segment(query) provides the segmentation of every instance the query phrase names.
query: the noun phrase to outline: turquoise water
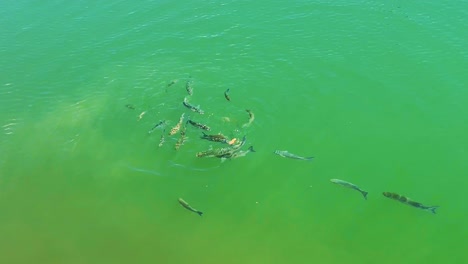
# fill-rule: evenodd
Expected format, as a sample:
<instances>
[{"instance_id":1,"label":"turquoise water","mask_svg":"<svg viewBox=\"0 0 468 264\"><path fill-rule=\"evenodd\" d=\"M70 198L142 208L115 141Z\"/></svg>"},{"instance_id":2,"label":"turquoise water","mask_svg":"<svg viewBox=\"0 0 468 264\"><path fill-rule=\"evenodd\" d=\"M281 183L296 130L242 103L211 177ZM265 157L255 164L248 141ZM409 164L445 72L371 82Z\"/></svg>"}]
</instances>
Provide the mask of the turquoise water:
<instances>
[{"instance_id":1,"label":"turquoise water","mask_svg":"<svg viewBox=\"0 0 468 264\"><path fill-rule=\"evenodd\" d=\"M3 1L0 16L0 263L391 263L465 263L468 213L466 193L468 111L466 30L468 7L466 0L423 3L419 1L279 1L259 3L248 1L75 1ZM247 137L246 148L252 145L257 152L223 162L216 158L197 158L194 154L220 145L198 139L202 132L187 126L187 142L177 151L173 148L179 136L166 135L182 114L212 127L211 133L222 133L231 138ZM400 193L426 205L440 205L436 215L383 197L384 191ZM202 116L182 107L187 78L192 77L194 92L189 101L206 111ZM349 181L369 192L367 201L357 192L330 183L332 177ZM273 154L273 150L286 150L299 155L316 157L310 162L283 158ZM147 133L159 120L168 120L164 146L157 147L163 130ZM202 218L178 205L179 197L205 213ZM256 115L250 127L242 127L249 119L246 108ZM231 101L227 101L222 93L229 88ZM166 87L174 79L177 84Z\"/></svg>"}]
</instances>

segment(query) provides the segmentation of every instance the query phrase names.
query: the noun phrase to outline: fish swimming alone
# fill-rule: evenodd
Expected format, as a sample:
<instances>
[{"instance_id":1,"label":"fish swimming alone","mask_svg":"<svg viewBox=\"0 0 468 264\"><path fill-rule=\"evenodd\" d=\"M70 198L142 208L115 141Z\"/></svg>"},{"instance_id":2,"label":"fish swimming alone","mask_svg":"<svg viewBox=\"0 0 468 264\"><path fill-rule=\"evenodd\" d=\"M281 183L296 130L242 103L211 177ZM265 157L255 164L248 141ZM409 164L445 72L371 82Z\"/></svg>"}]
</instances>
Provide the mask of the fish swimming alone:
<instances>
[{"instance_id":1,"label":"fish swimming alone","mask_svg":"<svg viewBox=\"0 0 468 264\"><path fill-rule=\"evenodd\" d=\"M431 213L436 214L436 209L440 206L427 206L415 201L411 200L411 199L401 195L395 193L387 192L383 192L383 195L388 198L395 200L396 200L405 204L418 208L428 211L433 212Z\"/></svg>"},{"instance_id":2,"label":"fish swimming alone","mask_svg":"<svg viewBox=\"0 0 468 264\"><path fill-rule=\"evenodd\" d=\"M177 133L180 129L181 126L184 119L185 113L182 113L182 114L177 124L173 127L169 133L169 135L173 135Z\"/></svg>"},{"instance_id":3,"label":"fish swimming alone","mask_svg":"<svg viewBox=\"0 0 468 264\"><path fill-rule=\"evenodd\" d=\"M347 188L353 189L359 191L364 197L367 201L367 198L368 192L364 191L354 184L352 184L352 183L337 179L331 179L330 181L333 183L343 186Z\"/></svg>"},{"instance_id":4,"label":"fish swimming alone","mask_svg":"<svg viewBox=\"0 0 468 264\"><path fill-rule=\"evenodd\" d=\"M212 130L209 128L211 127L209 127L206 125L193 121L189 119L186 123L188 123L195 127L208 131Z\"/></svg>"},{"instance_id":5,"label":"fish swimming alone","mask_svg":"<svg viewBox=\"0 0 468 264\"><path fill-rule=\"evenodd\" d=\"M131 104L126 104L125 107L129 108L127 109L135 110L135 107Z\"/></svg>"},{"instance_id":6,"label":"fish swimming alone","mask_svg":"<svg viewBox=\"0 0 468 264\"><path fill-rule=\"evenodd\" d=\"M227 101L231 101L229 94L230 89L228 88L224 93L224 95Z\"/></svg>"},{"instance_id":7,"label":"fish swimming alone","mask_svg":"<svg viewBox=\"0 0 468 264\"><path fill-rule=\"evenodd\" d=\"M162 132L160 140L158 146L160 147L164 144L165 140L165 139L164 135L165 131L164 129L163 132Z\"/></svg>"},{"instance_id":8,"label":"fish swimming alone","mask_svg":"<svg viewBox=\"0 0 468 264\"><path fill-rule=\"evenodd\" d=\"M182 206L188 210L198 214L198 215L202 216L203 212L200 211L192 207L185 201L181 198L179 198L178 201Z\"/></svg>"},{"instance_id":9,"label":"fish swimming alone","mask_svg":"<svg viewBox=\"0 0 468 264\"><path fill-rule=\"evenodd\" d=\"M149 135L151 133L156 129L162 127L167 123L165 122L167 121L163 120L161 121L155 125L152 129L148 131Z\"/></svg>"},{"instance_id":10,"label":"fish swimming alone","mask_svg":"<svg viewBox=\"0 0 468 264\"><path fill-rule=\"evenodd\" d=\"M178 82L178 80L172 80L171 82L167 84L167 88L171 87L172 86Z\"/></svg>"},{"instance_id":11,"label":"fish swimming alone","mask_svg":"<svg viewBox=\"0 0 468 264\"><path fill-rule=\"evenodd\" d=\"M193 91L192 82L190 78L188 81L187 79L186 86L186 90L188 94L189 95L191 95L189 96L193 95Z\"/></svg>"},{"instance_id":12,"label":"fish swimming alone","mask_svg":"<svg viewBox=\"0 0 468 264\"><path fill-rule=\"evenodd\" d=\"M305 160L309 161L313 159L315 157L304 157L293 154L288 152L289 151L275 150L274 153L282 157L290 158L292 159Z\"/></svg>"},{"instance_id":13,"label":"fish swimming alone","mask_svg":"<svg viewBox=\"0 0 468 264\"><path fill-rule=\"evenodd\" d=\"M249 115L249 121L242 126L243 128L247 127L251 125L255 118L255 116L253 112L251 110L247 109L246 110L246 111Z\"/></svg>"},{"instance_id":14,"label":"fish swimming alone","mask_svg":"<svg viewBox=\"0 0 468 264\"><path fill-rule=\"evenodd\" d=\"M187 97L185 97L183 101L183 105L189 109L194 112L196 112L200 114L204 114L204 111L199 108L199 107L192 105L188 103Z\"/></svg>"},{"instance_id":15,"label":"fish swimming alone","mask_svg":"<svg viewBox=\"0 0 468 264\"><path fill-rule=\"evenodd\" d=\"M146 113L148 111L144 111L141 113L140 114L138 118L137 121L140 121Z\"/></svg>"}]
</instances>

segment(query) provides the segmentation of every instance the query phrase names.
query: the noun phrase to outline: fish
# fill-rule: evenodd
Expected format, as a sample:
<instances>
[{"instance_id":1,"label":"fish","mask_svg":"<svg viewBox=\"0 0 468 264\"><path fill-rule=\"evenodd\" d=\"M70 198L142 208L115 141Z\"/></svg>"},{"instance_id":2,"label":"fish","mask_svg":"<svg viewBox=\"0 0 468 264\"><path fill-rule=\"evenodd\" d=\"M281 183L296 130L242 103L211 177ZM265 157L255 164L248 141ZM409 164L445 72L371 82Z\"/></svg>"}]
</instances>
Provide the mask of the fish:
<instances>
[{"instance_id":1,"label":"fish","mask_svg":"<svg viewBox=\"0 0 468 264\"><path fill-rule=\"evenodd\" d=\"M227 137L221 134L210 135L205 133L206 132L201 132L204 134L201 137L201 139L204 139L215 142L227 143L228 141Z\"/></svg>"},{"instance_id":2,"label":"fish","mask_svg":"<svg viewBox=\"0 0 468 264\"><path fill-rule=\"evenodd\" d=\"M131 104L126 104L125 107L129 108L127 109L135 110L135 107Z\"/></svg>"},{"instance_id":3,"label":"fish","mask_svg":"<svg viewBox=\"0 0 468 264\"><path fill-rule=\"evenodd\" d=\"M189 79L186 83L186 90L189 96L190 94L190 96L194 94L193 93L192 81Z\"/></svg>"},{"instance_id":4,"label":"fish","mask_svg":"<svg viewBox=\"0 0 468 264\"><path fill-rule=\"evenodd\" d=\"M275 150L274 153L282 157L290 158L292 159L307 160L309 161L313 159L315 157L304 157L293 154L288 152L289 151Z\"/></svg>"},{"instance_id":5,"label":"fish","mask_svg":"<svg viewBox=\"0 0 468 264\"><path fill-rule=\"evenodd\" d=\"M172 86L178 82L177 78L176 80L172 80L171 82L167 84L167 88L171 87Z\"/></svg>"},{"instance_id":6,"label":"fish","mask_svg":"<svg viewBox=\"0 0 468 264\"><path fill-rule=\"evenodd\" d=\"M352 183L337 179L331 179L330 181L333 183L343 186L347 188L353 189L359 191L364 197L367 201L367 198L368 192L364 191L354 184L352 184Z\"/></svg>"},{"instance_id":7,"label":"fish","mask_svg":"<svg viewBox=\"0 0 468 264\"><path fill-rule=\"evenodd\" d=\"M177 141L175 145L175 150L178 150L184 143L186 138L186 134L185 132L186 128L184 126L180 131L180 137Z\"/></svg>"},{"instance_id":8,"label":"fish","mask_svg":"<svg viewBox=\"0 0 468 264\"><path fill-rule=\"evenodd\" d=\"M195 127L208 131L209 131L212 129L206 125L193 121L189 119L186 123L188 123L194 126Z\"/></svg>"},{"instance_id":9,"label":"fish","mask_svg":"<svg viewBox=\"0 0 468 264\"><path fill-rule=\"evenodd\" d=\"M425 210L430 212L434 214L436 214L436 209L440 207L438 206L427 206L422 204L418 202L416 202L406 197L395 193L387 192L383 192L383 195L388 198L398 201L411 206Z\"/></svg>"},{"instance_id":10,"label":"fish","mask_svg":"<svg viewBox=\"0 0 468 264\"><path fill-rule=\"evenodd\" d=\"M251 125L255 118L255 116L253 112L251 110L247 109L246 110L246 111L249 115L249 121L242 126L243 128L247 127Z\"/></svg>"},{"instance_id":11,"label":"fish","mask_svg":"<svg viewBox=\"0 0 468 264\"><path fill-rule=\"evenodd\" d=\"M148 131L149 134L153 132L154 130L163 126L166 124L166 121L164 120L160 121L159 123L155 124L155 125L152 129Z\"/></svg>"},{"instance_id":12,"label":"fish","mask_svg":"<svg viewBox=\"0 0 468 264\"><path fill-rule=\"evenodd\" d=\"M256 152L253 148L253 146L250 146L247 150L241 151L242 150L231 152L233 153L228 153L224 155L221 157L222 161L227 160L225 159L230 159L242 157L246 156L248 153L252 152Z\"/></svg>"},{"instance_id":13,"label":"fish","mask_svg":"<svg viewBox=\"0 0 468 264\"><path fill-rule=\"evenodd\" d=\"M239 144L236 145L223 148L212 149L205 151L196 153L196 157L209 157L226 158L230 157L236 152L245 144L246 140L246 136L244 136L242 140Z\"/></svg>"},{"instance_id":14,"label":"fish","mask_svg":"<svg viewBox=\"0 0 468 264\"><path fill-rule=\"evenodd\" d=\"M230 89L228 88L224 93L224 95L227 101L231 101L229 94Z\"/></svg>"},{"instance_id":15,"label":"fish","mask_svg":"<svg viewBox=\"0 0 468 264\"><path fill-rule=\"evenodd\" d=\"M141 113L140 114L137 121L140 121L146 113L148 111L144 111Z\"/></svg>"},{"instance_id":16,"label":"fish","mask_svg":"<svg viewBox=\"0 0 468 264\"><path fill-rule=\"evenodd\" d=\"M173 135L177 133L180 130L181 126L182 123L184 119L185 113L182 113L182 114L177 124L170 130L169 135Z\"/></svg>"},{"instance_id":17,"label":"fish","mask_svg":"<svg viewBox=\"0 0 468 264\"><path fill-rule=\"evenodd\" d=\"M201 216L203 215L203 212L200 211L192 207L185 201L181 198L179 198L178 201L183 207L192 212L196 213Z\"/></svg>"},{"instance_id":18,"label":"fish","mask_svg":"<svg viewBox=\"0 0 468 264\"><path fill-rule=\"evenodd\" d=\"M192 105L188 103L187 97L185 97L183 101L183 105L189 109L194 112L196 112L200 114L204 114L204 111L199 108L199 107Z\"/></svg>"},{"instance_id":19,"label":"fish","mask_svg":"<svg viewBox=\"0 0 468 264\"><path fill-rule=\"evenodd\" d=\"M164 129L161 135L160 142L159 140L159 145L157 146L162 147L163 143L164 145L165 140L164 133L165 135L165 131Z\"/></svg>"}]
</instances>

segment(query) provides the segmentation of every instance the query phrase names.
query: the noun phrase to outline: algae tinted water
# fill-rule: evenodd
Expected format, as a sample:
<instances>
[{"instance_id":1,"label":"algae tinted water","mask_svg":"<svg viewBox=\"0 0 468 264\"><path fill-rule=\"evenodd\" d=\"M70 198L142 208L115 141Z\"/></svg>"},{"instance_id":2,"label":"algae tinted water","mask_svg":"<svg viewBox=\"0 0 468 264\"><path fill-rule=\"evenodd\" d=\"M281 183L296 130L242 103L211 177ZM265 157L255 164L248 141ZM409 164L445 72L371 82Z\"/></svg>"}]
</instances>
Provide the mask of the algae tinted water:
<instances>
[{"instance_id":1,"label":"algae tinted water","mask_svg":"<svg viewBox=\"0 0 468 264\"><path fill-rule=\"evenodd\" d=\"M466 32L467 2L423 3L413 1L297 1L284 3L241 1L179 2L171 1L111 2L4 1L0 13L0 236L0 263L427 263L462 263L466 261L467 214L466 191L468 113ZM184 111L193 120L210 125L213 134L221 132L229 138L247 136L246 148L252 145L257 152L222 163L216 158L195 158L196 153L219 145L199 139L201 132L187 126L187 140L178 151L173 149L178 138L167 135ZM381 192L395 192L425 204L440 206L436 215L385 198ZM369 192L367 202L359 194L329 183L332 177L352 182ZM187 93L185 86L190 77L194 93L189 102L205 111L201 116L183 107L182 102ZM278 149L316 158L309 162L285 159L273 154ZM154 125L167 119L165 145L158 147L162 129L147 134ZM201 217L186 210L176 200L180 197L205 214ZM249 127L241 127L248 119L247 108L256 115ZM228 88L231 102L223 96Z\"/></svg>"}]
</instances>

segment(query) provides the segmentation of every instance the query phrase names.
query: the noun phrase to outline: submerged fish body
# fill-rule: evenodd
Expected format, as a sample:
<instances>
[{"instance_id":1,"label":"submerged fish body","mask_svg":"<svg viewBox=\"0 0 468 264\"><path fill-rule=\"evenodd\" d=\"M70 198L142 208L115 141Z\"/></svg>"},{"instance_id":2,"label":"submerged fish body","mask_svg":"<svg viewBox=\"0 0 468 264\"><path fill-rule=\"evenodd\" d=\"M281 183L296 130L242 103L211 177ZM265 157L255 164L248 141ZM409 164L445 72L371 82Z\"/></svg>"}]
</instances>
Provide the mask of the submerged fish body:
<instances>
[{"instance_id":1,"label":"submerged fish body","mask_svg":"<svg viewBox=\"0 0 468 264\"><path fill-rule=\"evenodd\" d=\"M189 103L188 102L187 98L185 97L183 101L183 105L192 111L200 114L204 114L204 111L199 108L199 107L192 105Z\"/></svg>"},{"instance_id":2,"label":"submerged fish body","mask_svg":"<svg viewBox=\"0 0 468 264\"><path fill-rule=\"evenodd\" d=\"M203 215L203 212L200 211L192 207L185 201L181 198L179 198L178 201L183 207L192 212L196 213L201 216Z\"/></svg>"},{"instance_id":3,"label":"submerged fish body","mask_svg":"<svg viewBox=\"0 0 468 264\"><path fill-rule=\"evenodd\" d=\"M173 127L169 133L169 135L173 135L177 133L180 129L184 119L185 113L182 113L182 114L177 124Z\"/></svg>"},{"instance_id":4,"label":"submerged fish body","mask_svg":"<svg viewBox=\"0 0 468 264\"><path fill-rule=\"evenodd\" d=\"M193 95L193 92L192 81L190 78L188 81L187 79L186 86L186 90L188 94L189 95L191 95L189 96Z\"/></svg>"},{"instance_id":5,"label":"submerged fish body","mask_svg":"<svg viewBox=\"0 0 468 264\"><path fill-rule=\"evenodd\" d=\"M162 132L160 140L158 146L161 147L162 147L165 141L165 137L164 136L165 130L162 131L164 132Z\"/></svg>"},{"instance_id":6,"label":"submerged fish body","mask_svg":"<svg viewBox=\"0 0 468 264\"><path fill-rule=\"evenodd\" d=\"M238 151L245 143L246 139L245 135L242 141L238 144L233 146L222 148L213 149L201 152L199 152L195 155L198 157L210 157L227 158L231 157L234 153Z\"/></svg>"},{"instance_id":7,"label":"submerged fish body","mask_svg":"<svg viewBox=\"0 0 468 264\"><path fill-rule=\"evenodd\" d=\"M175 149L178 150L184 143L186 138L185 127L180 130L180 138L178 140L175 145Z\"/></svg>"},{"instance_id":8,"label":"submerged fish body","mask_svg":"<svg viewBox=\"0 0 468 264\"><path fill-rule=\"evenodd\" d=\"M155 125L152 129L148 131L149 134L153 132L155 131L153 130L163 127L166 123L166 121L164 120L160 121L159 123L155 124Z\"/></svg>"},{"instance_id":9,"label":"submerged fish body","mask_svg":"<svg viewBox=\"0 0 468 264\"><path fill-rule=\"evenodd\" d=\"M231 101L229 94L230 89L228 88L224 93L224 95L227 101Z\"/></svg>"},{"instance_id":10,"label":"submerged fish body","mask_svg":"<svg viewBox=\"0 0 468 264\"><path fill-rule=\"evenodd\" d=\"M190 120L187 120L187 123L191 124L193 126L204 130L209 131L212 129L206 125Z\"/></svg>"},{"instance_id":11,"label":"submerged fish body","mask_svg":"<svg viewBox=\"0 0 468 264\"><path fill-rule=\"evenodd\" d=\"M224 162L225 159L232 159L246 156L248 153L252 152L256 152L253 148L253 146L251 146L246 150L240 150L228 153L221 157L221 158Z\"/></svg>"},{"instance_id":12,"label":"submerged fish body","mask_svg":"<svg viewBox=\"0 0 468 264\"><path fill-rule=\"evenodd\" d=\"M361 189L357 186L356 185L349 182L337 179L331 179L330 181L333 183L343 186L347 188L353 189L359 191L364 197L367 201L367 198L368 192L365 191Z\"/></svg>"},{"instance_id":13,"label":"submerged fish body","mask_svg":"<svg viewBox=\"0 0 468 264\"><path fill-rule=\"evenodd\" d=\"M246 111L249 115L249 121L242 126L244 128L245 128L251 125L255 118L255 116L253 112L251 110L247 109L246 110Z\"/></svg>"},{"instance_id":14,"label":"submerged fish body","mask_svg":"<svg viewBox=\"0 0 468 264\"><path fill-rule=\"evenodd\" d=\"M282 157L288 158L301 160L305 160L309 161L313 159L315 157L304 157L293 154L287 151L277 150L275 150L274 153Z\"/></svg>"},{"instance_id":15,"label":"submerged fish body","mask_svg":"<svg viewBox=\"0 0 468 264\"><path fill-rule=\"evenodd\" d=\"M204 132L201 132L204 134L200 137L203 139L204 139L215 142L227 143L228 140L227 139L224 135L221 134L209 135Z\"/></svg>"},{"instance_id":16,"label":"submerged fish body","mask_svg":"<svg viewBox=\"0 0 468 264\"><path fill-rule=\"evenodd\" d=\"M388 198L395 200L408 205L418 208L428 211L434 214L436 214L436 209L440 206L427 206L422 204L418 202L416 202L407 197L400 195L396 193L387 192L383 192L383 195Z\"/></svg>"},{"instance_id":17,"label":"submerged fish body","mask_svg":"<svg viewBox=\"0 0 468 264\"><path fill-rule=\"evenodd\" d=\"M168 88L174 85L178 82L177 78L176 80L172 80L172 81L168 83L166 87Z\"/></svg>"}]
</instances>

